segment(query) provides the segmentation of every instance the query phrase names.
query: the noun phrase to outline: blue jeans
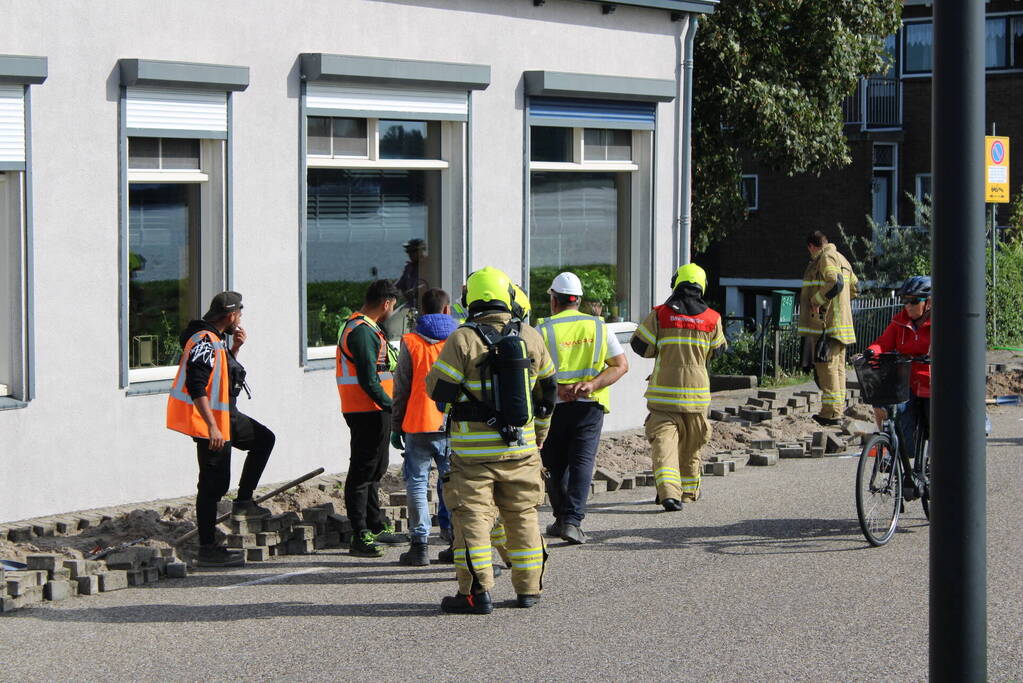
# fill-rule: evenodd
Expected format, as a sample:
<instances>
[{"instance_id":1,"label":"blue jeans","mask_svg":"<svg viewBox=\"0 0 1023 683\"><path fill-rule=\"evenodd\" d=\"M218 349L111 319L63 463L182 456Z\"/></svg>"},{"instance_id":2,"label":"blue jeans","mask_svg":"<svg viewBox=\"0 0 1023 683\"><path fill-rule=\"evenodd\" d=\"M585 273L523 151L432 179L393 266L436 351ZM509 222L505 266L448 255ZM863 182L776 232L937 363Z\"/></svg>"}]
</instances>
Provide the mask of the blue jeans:
<instances>
[{"instance_id":1,"label":"blue jeans","mask_svg":"<svg viewBox=\"0 0 1023 683\"><path fill-rule=\"evenodd\" d=\"M896 421L902 448L911 458L915 456L915 431L918 420L922 420L925 427L929 426L929 398L923 398L912 395L908 401L898 405L896 409Z\"/></svg>"},{"instance_id":2,"label":"blue jeans","mask_svg":"<svg viewBox=\"0 0 1023 683\"><path fill-rule=\"evenodd\" d=\"M450 517L443 500L441 477L450 470L449 442L446 434L437 432L411 433L405 435L405 445L403 473L407 491L410 536L413 542L427 543L431 522L427 496L431 465L436 464L438 471L438 524L443 529L451 530Z\"/></svg>"}]
</instances>

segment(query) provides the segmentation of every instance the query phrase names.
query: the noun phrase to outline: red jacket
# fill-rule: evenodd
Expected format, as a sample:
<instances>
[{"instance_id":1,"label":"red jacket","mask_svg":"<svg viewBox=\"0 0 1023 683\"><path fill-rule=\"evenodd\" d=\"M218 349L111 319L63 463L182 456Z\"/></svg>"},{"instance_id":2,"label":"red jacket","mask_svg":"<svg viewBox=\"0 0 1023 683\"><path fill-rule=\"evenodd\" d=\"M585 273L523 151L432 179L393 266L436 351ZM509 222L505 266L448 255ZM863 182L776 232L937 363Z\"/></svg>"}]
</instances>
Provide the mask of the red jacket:
<instances>
[{"instance_id":1,"label":"red jacket","mask_svg":"<svg viewBox=\"0 0 1023 683\"><path fill-rule=\"evenodd\" d=\"M876 353L896 351L907 356L930 355L931 337L931 321L930 316L915 329L906 311L902 310L897 313L883 333L868 348ZM913 363L910 384L913 395L923 398L930 398L930 364Z\"/></svg>"}]
</instances>

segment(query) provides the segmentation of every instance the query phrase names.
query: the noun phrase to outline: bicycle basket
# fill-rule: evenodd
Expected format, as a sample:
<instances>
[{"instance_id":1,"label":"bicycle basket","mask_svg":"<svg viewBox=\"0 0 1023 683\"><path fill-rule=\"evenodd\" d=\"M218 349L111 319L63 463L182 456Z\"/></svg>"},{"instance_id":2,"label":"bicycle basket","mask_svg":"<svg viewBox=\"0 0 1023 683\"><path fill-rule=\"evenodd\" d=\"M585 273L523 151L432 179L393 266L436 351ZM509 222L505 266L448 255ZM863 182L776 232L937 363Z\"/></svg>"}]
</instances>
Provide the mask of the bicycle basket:
<instances>
[{"instance_id":1,"label":"bicycle basket","mask_svg":"<svg viewBox=\"0 0 1023 683\"><path fill-rule=\"evenodd\" d=\"M910 399L910 376L911 364L909 359L895 355L883 354L875 357L862 357L855 360L853 364L862 393L862 401L873 406L885 406L902 403Z\"/></svg>"}]
</instances>

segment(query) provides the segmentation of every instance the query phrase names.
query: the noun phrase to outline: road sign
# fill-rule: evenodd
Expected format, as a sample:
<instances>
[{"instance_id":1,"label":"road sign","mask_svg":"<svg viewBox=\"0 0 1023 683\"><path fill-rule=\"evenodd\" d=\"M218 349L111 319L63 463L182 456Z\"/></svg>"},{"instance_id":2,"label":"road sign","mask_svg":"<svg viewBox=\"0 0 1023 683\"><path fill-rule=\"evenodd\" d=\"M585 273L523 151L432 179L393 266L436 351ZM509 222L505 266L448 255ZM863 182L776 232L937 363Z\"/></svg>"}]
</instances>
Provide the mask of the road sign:
<instances>
[{"instance_id":1,"label":"road sign","mask_svg":"<svg viewBox=\"0 0 1023 683\"><path fill-rule=\"evenodd\" d=\"M1006 203L1010 202L1009 187L1009 137L985 136L985 203Z\"/></svg>"}]
</instances>

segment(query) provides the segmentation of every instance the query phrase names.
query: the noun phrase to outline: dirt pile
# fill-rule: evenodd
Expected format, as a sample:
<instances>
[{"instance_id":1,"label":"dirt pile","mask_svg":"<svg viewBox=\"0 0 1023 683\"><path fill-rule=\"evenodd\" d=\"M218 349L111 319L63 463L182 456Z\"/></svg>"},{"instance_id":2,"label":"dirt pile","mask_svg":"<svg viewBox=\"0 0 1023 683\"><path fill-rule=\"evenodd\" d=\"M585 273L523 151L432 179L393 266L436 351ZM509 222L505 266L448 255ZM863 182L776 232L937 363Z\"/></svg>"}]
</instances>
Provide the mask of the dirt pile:
<instances>
[{"instance_id":1,"label":"dirt pile","mask_svg":"<svg viewBox=\"0 0 1023 683\"><path fill-rule=\"evenodd\" d=\"M996 396L1011 394L1019 394L1023 393L1023 369L1016 368L997 373L993 373L987 376L987 396L992 398Z\"/></svg>"}]
</instances>

